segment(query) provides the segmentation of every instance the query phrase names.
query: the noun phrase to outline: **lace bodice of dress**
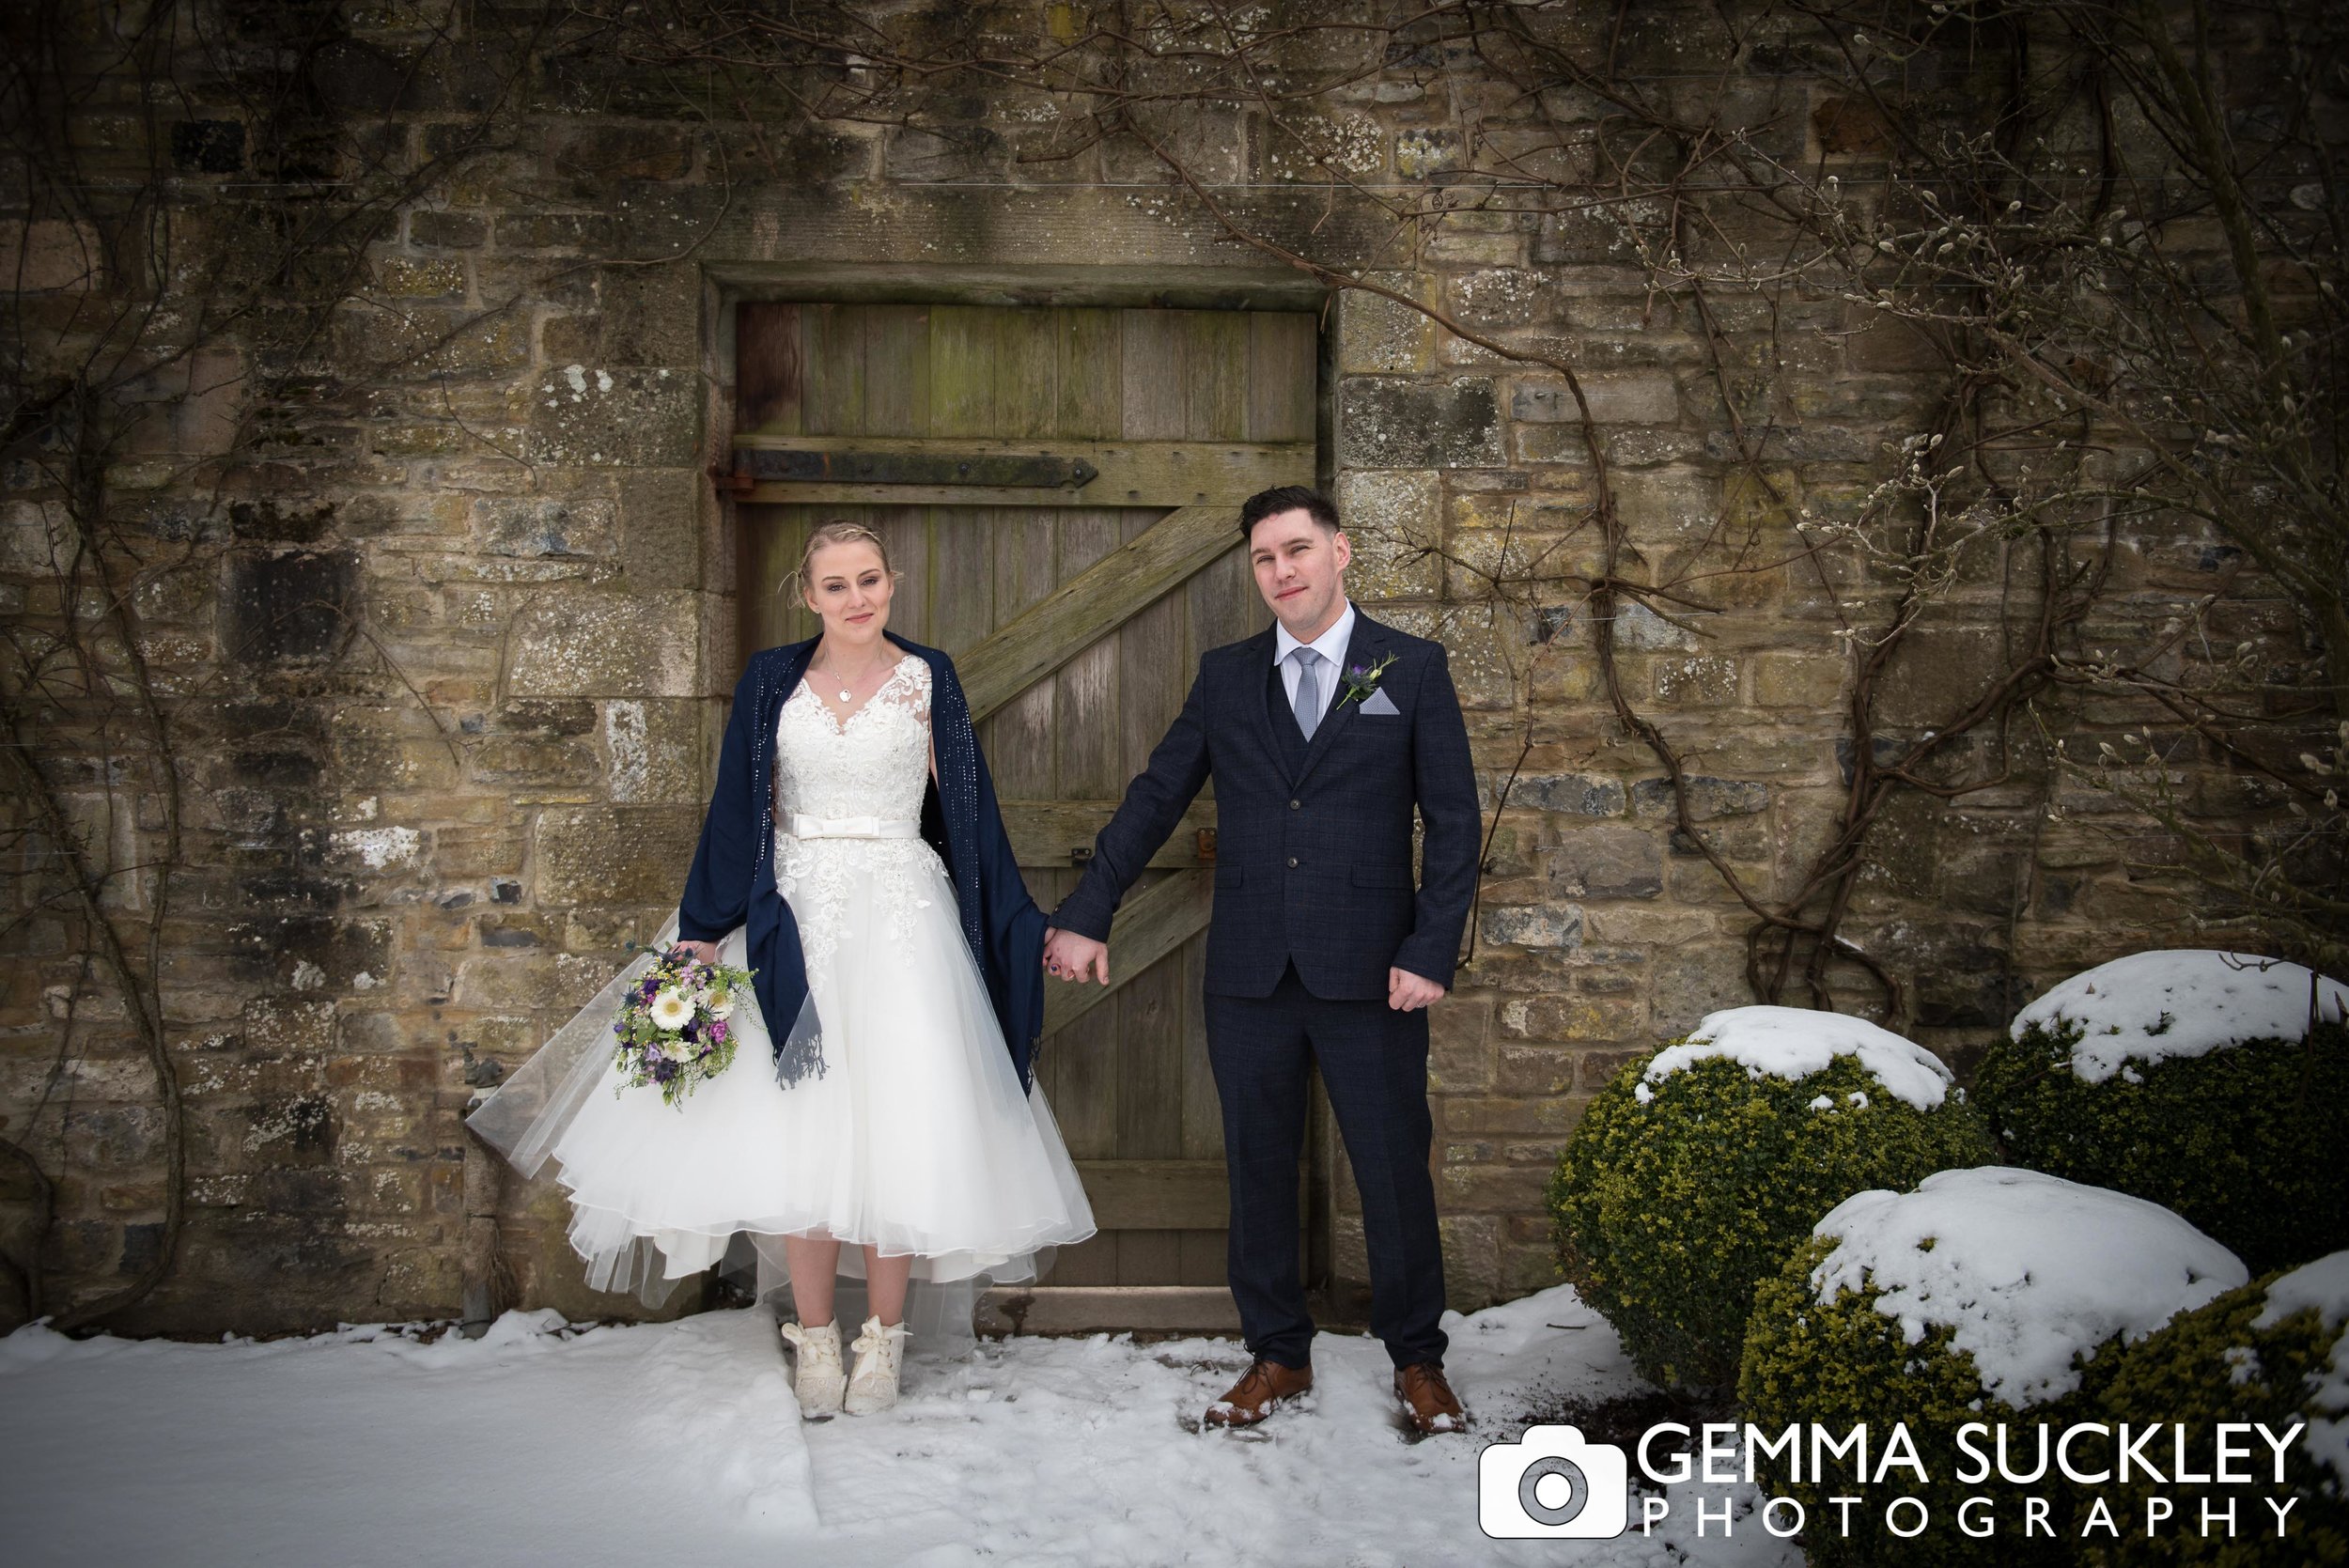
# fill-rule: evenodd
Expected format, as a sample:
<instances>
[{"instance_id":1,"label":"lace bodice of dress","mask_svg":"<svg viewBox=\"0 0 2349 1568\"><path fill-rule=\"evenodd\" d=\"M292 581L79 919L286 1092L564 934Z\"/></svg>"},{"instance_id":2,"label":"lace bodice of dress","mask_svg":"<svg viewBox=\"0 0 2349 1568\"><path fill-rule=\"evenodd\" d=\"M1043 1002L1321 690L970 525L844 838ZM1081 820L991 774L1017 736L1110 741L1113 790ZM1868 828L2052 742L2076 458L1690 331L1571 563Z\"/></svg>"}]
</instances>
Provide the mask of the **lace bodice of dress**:
<instances>
[{"instance_id":1,"label":"lace bodice of dress","mask_svg":"<svg viewBox=\"0 0 2349 1568\"><path fill-rule=\"evenodd\" d=\"M863 706L843 722L804 681L783 705L777 735L779 819L787 827L789 811L820 817L876 815L885 818L919 818L928 776L931 671L924 659L908 654Z\"/></svg>"},{"instance_id":2,"label":"lace bodice of dress","mask_svg":"<svg viewBox=\"0 0 2349 1568\"><path fill-rule=\"evenodd\" d=\"M929 772L931 671L925 660L909 654L867 702L843 722L804 681L783 705L777 723L777 889L798 912L801 941L811 964L810 985L821 992L828 963L844 931L852 878L860 872L874 877L877 911L891 937L910 937L914 910L929 902L924 888L943 879L935 851L919 837L794 837L792 813L825 818L877 816L886 820L919 820Z\"/></svg>"}]
</instances>

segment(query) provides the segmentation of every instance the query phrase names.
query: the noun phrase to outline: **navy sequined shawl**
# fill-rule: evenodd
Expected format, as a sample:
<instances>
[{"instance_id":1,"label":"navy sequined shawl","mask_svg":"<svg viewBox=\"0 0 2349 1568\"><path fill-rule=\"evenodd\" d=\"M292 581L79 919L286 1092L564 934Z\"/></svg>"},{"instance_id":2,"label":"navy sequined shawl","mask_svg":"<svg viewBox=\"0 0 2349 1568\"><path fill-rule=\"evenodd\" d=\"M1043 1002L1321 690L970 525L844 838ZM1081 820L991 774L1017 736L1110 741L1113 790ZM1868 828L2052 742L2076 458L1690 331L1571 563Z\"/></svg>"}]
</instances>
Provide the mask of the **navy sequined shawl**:
<instances>
[{"instance_id":1,"label":"navy sequined shawl","mask_svg":"<svg viewBox=\"0 0 2349 1568\"><path fill-rule=\"evenodd\" d=\"M810 1004L801 943L794 917L777 889L773 853L774 745L780 708L798 685L817 645L814 639L755 653L735 690L713 793L679 907L677 934L685 939L713 941L742 926L761 1011L776 1044L778 1079L787 1085L823 1070L820 1020ZM938 777L926 790L921 831L951 873L962 930L983 978L1023 1088L1030 1086L1043 1016L1042 951L1046 921L1020 877L960 682L947 655L885 632L892 642L926 660L932 672L931 722Z\"/></svg>"}]
</instances>

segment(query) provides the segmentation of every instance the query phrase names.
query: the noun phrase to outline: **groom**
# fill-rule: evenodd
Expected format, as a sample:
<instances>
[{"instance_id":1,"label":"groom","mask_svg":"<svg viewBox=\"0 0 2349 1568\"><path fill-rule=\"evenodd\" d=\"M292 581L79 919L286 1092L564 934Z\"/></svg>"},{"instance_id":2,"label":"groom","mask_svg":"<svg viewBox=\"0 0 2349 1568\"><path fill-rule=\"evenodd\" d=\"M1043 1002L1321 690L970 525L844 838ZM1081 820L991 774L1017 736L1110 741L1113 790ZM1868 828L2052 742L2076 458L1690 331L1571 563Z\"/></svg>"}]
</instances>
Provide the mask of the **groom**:
<instances>
[{"instance_id":1,"label":"groom","mask_svg":"<svg viewBox=\"0 0 2349 1568\"><path fill-rule=\"evenodd\" d=\"M1250 497L1239 513L1257 584L1278 623L1273 629L1205 654L1183 710L1102 832L1084 877L1053 915L1045 967L1066 980L1108 979L1107 939L1116 905L1211 776L1220 837L1204 989L1208 1049L1221 1105L1230 1183L1229 1277L1253 1364L1205 1418L1212 1425L1251 1426L1311 1387L1312 1322L1299 1272L1298 1179L1307 1108L1308 1063L1316 1062L1361 1191L1373 1295L1372 1326L1395 1364L1394 1391L1419 1431L1461 1430L1466 1419L1442 1373L1444 1281L1429 1156L1432 1126L1426 1096L1427 1012L1450 985L1477 874L1479 810L1467 737L1442 646L1370 620L1344 594L1351 547L1330 502L1314 489L1288 485ZM1413 813L1424 824L1423 872L1413 888Z\"/></svg>"}]
</instances>

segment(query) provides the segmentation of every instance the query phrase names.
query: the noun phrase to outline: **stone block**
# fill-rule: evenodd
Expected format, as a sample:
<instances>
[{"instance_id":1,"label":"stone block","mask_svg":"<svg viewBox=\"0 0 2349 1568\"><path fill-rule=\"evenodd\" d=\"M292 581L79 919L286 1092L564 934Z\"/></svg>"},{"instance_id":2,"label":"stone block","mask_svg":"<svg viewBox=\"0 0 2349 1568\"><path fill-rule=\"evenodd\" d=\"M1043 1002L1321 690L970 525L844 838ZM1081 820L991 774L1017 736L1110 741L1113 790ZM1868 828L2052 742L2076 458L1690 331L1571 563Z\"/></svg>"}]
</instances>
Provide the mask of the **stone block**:
<instances>
[{"instance_id":1,"label":"stone block","mask_svg":"<svg viewBox=\"0 0 2349 1568\"><path fill-rule=\"evenodd\" d=\"M1339 364L1342 374L1392 375L1423 373L1434 369L1439 329L1424 312L1376 294L1351 289L1341 298L1339 326ZM1408 275L1374 274L1375 279L1408 294L1412 279Z\"/></svg>"},{"instance_id":2,"label":"stone block","mask_svg":"<svg viewBox=\"0 0 2349 1568\"><path fill-rule=\"evenodd\" d=\"M224 647L239 663L284 663L315 661L333 656L350 635L360 598L360 562L355 551L297 551L284 552L241 551L230 558L221 607L219 634Z\"/></svg>"},{"instance_id":3,"label":"stone block","mask_svg":"<svg viewBox=\"0 0 2349 1568\"><path fill-rule=\"evenodd\" d=\"M489 236L489 221L479 213L441 210L414 210L408 217L408 235L411 245L428 249L475 249L486 243Z\"/></svg>"},{"instance_id":4,"label":"stone block","mask_svg":"<svg viewBox=\"0 0 2349 1568\"><path fill-rule=\"evenodd\" d=\"M102 274L104 250L101 239L90 225L57 219L0 225L0 277L7 277L11 291L24 293L54 291L84 292L97 287Z\"/></svg>"},{"instance_id":5,"label":"stone block","mask_svg":"<svg viewBox=\"0 0 2349 1568\"><path fill-rule=\"evenodd\" d=\"M410 300L461 299L468 289L465 265L454 258L418 258L391 256L379 259L374 268L376 293L393 298Z\"/></svg>"},{"instance_id":6,"label":"stone block","mask_svg":"<svg viewBox=\"0 0 2349 1568\"><path fill-rule=\"evenodd\" d=\"M1498 1051L1498 1068L1493 1084L1494 1092L1504 1094L1554 1095L1571 1093L1576 1079L1575 1050L1562 1044L1502 1045Z\"/></svg>"},{"instance_id":7,"label":"stone block","mask_svg":"<svg viewBox=\"0 0 2349 1568\"><path fill-rule=\"evenodd\" d=\"M699 595L675 591L630 595L574 587L554 587L533 597L513 623L506 689L522 696L674 697L698 695L701 681L699 662L701 603Z\"/></svg>"},{"instance_id":8,"label":"stone block","mask_svg":"<svg viewBox=\"0 0 2349 1568\"><path fill-rule=\"evenodd\" d=\"M700 803L708 799L701 769L703 716L708 705L699 700L621 700L603 704L601 732L608 791L614 803Z\"/></svg>"},{"instance_id":9,"label":"stone block","mask_svg":"<svg viewBox=\"0 0 2349 1568\"><path fill-rule=\"evenodd\" d=\"M1439 1227L1443 1254L1447 1305L1455 1311L1474 1312L1493 1303L1500 1296L1500 1253L1497 1220L1489 1215L1439 1215Z\"/></svg>"},{"instance_id":10,"label":"stone block","mask_svg":"<svg viewBox=\"0 0 2349 1568\"><path fill-rule=\"evenodd\" d=\"M1486 908L1482 915L1482 935L1485 941L1544 948L1579 947L1583 939L1583 916L1579 906L1559 903L1547 903L1538 905Z\"/></svg>"},{"instance_id":11,"label":"stone block","mask_svg":"<svg viewBox=\"0 0 2349 1568\"><path fill-rule=\"evenodd\" d=\"M1392 154L1395 172L1406 179L1423 179L1435 174L1461 167L1462 150L1459 133L1448 129L1413 127L1396 134Z\"/></svg>"},{"instance_id":12,"label":"stone block","mask_svg":"<svg viewBox=\"0 0 2349 1568\"><path fill-rule=\"evenodd\" d=\"M548 134L547 156L552 174L568 182L577 194L591 196L622 180L672 180L684 179L692 170L693 150L690 135L684 129L638 123L622 124L559 124Z\"/></svg>"},{"instance_id":13,"label":"stone block","mask_svg":"<svg viewBox=\"0 0 2349 1568\"><path fill-rule=\"evenodd\" d=\"M698 445L702 410L698 379L665 368L603 369L574 364L550 369L537 380L528 446L531 456L538 461L570 467L691 467Z\"/></svg>"},{"instance_id":14,"label":"stone block","mask_svg":"<svg viewBox=\"0 0 2349 1568\"><path fill-rule=\"evenodd\" d=\"M1563 1136L1571 1132L1587 1102L1576 1097L1447 1096L1438 1106L1439 1124L1443 1135L1513 1134Z\"/></svg>"},{"instance_id":15,"label":"stone block","mask_svg":"<svg viewBox=\"0 0 2349 1568\"><path fill-rule=\"evenodd\" d=\"M1619 781L1579 774L1520 774L1511 790L1511 806L1584 816L1617 816L1625 814L1627 792Z\"/></svg>"},{"instance_id":16,"label":"stone block","mask_svg":"<svg viewBox=\"0 0 2349 1568\"><path fill-rule=\"evenodd\" d=\"M1632 1036L1641 1024L1637 998L1598 999L1560 993L1508 998L1501 1002L1495 1016L1498 1032L1505 1040L1537 1041L1562 1045L1593 1040L1610 1041Z\"/></svg>"},{"instance_id":17,"label":"stone block","mask_svg":"<svg viewBox=\"0 0 2349 1568\"><path fill-rule=\"evenodd\" d=\"M1719 482L1700 473L1678 468L1627 471L1617 477L1618 508L1628 538L1636 544L1682 544L1703 538L1714 529L1719 513Z\"/></svg>"},{"instance_id":18,"label":"stone block","mask_svg":"<svg viewBox=\"0 0 2349 1568\"><path fill-rule=\"evenodd\" d=\"M1740 947L1710 946L1686 949L1658 956L1651 967L1654 979L1652 1001L1653 1032L1659 1040L1685 1036L1707 1014L1725 1008L1748 1004L1754 1000L1746 979L1744 953Z\"/></svg>"},{"instance_id":19,"label":"stone block","mask_svg":"<svg viewBox=\"0 0 2349 1568\"><path fill-rule=\"evenodd\" d=\"M617 551L619 539L618 508L613 501L594 496L499 496L480 498L473 506L474 536L483 551L493 555L533 556L611 555Z\"/></svg>"},{"instance_id":20,"label":"stone block","mask_svg":"<svg viewBox=\"0 0 2349 1568\"><path fill-rule=\"evenodd\" d=\"M1449 1216L1511 1214L1542 1208L1550 1172L1541 1165L1446 1166L1438 1181L1439 1212Z\"/></svg>"},{"instance_id":21,"label":"stone block","mask_svg":"<svg viewBox=\"0 0 2349 1568\"><path fill-rule=\"evenodd\" d=\"M1347 573L1348 593L1366 600L1433 598L1439 591L1442 574L1442 501L1439 476L1432 471L1394 470L1344 473L1338 478L1335 500L1355 554Z\"/></svg>"},{"instance_id":22,"label":"stone block","mask_svg":"<svg viewBox=\"0 0 2349 1568\"><path fill-rule=\"evenodd\" d=\"M1850 666L1847 659L1840 655L1774 652L1764 652L1754 658L1755 699L1761 706L1824 711L1840 707Z\"/></svg>"},{"instance_id":23,"label":"stone block","mask_svg":"<svg viewBox=\"0 0 2349 1568\"><path fill-rule=\"evenodd\" d=\"M1466 272L1452 279L1448 286L1454 318L1463 326L1487 335L1531 326L1560 323L1565 309L1554 276L1543 269L1501 268Z\"/></svg>"},{"instance_id":24,"label":"stone block","mask_svg":"<svg viewBox=\"0 0 2349 1568\"><path fill-rule=\"evenodd\" d=\"M1655 698L1663 706L1679 708L1730 706L1737 701L1739 677L1738 660L1722 655L1705 655L1684 658L1658 658L1651 663L1651 675Z\"/></svg>"},{"instance_id":25,"label":"stone block","mask_svg":"<svg viewBox=\"0 0 2349 1568\"><path fill-rule=\"evenodd\" d=\"M1690 818L1701 822L1766 811L1770 798L1769 786L1752 781L1724 779L1701 775L1685 775L1684 780ZM1634 815L1650 818L1672 818L1677 815L1677 806L1670 779L1657 778L1637 781L1630 791Z\"/></svg>"},{"instance_id":26,"label":"stone block","mask_svg":"<svg viewBox=\"0 0 2349 1568\"><path fill-rule=\"evenodd\" d=\"M694 806L571 806L541 811L532 839L537 907L545 908L584 904L673 906L700 835L702 811Z\"/></svg>"},{"instance_id":27,"label":"stone block","mask_svg":"<svg viewBox=\"0 0 2349 1568\"><path fill-rule=\"evenodd\" d=\"M1674 423L1680 416L1679 394L1673 376L1658 371L1586 373L1578 377L1595 424L1660 425ZM1561 380L1519 380L1512 390L1510 411L1512 419L1538 423L1578 422L1584 416L1570 386Z\"/></svg>"},{"instance_id":28,"label":"stone block","mask_svg":"<svg viewBox=\"0 0 2349 1568\"><path fill-rule=\"evenodd\" d=\"M1491 1015L1490 1004L1482 999L1463 997L1455 991L1435 1004L1430 1013L1430 1087L1440 1093L1485 1092L1490 1089L1494 1067L1493 1054L1487 1036Z\"/></svg>"},{"instance_id":29,"label":"stone block","mask_svg":"<svg viewBox=\"0 0 2349 1568\"><path fill-rule=\"evenodd\" d=\"M1548 1240L1522 1245L1507 1245L1501 1249L1499 1299L1513 1300L1555 1285L1563 1279L1552 1245Z\"/></svg>"},{"instance_id":30,"label":"stone block","mask_svg":"<svg viewBox=\"0 0 2349 1568\"><path fill-rule=\"evenodd\" d=\"M1348 469L1499 467L1503 461L1496 388L1490 378L1460 377L1444 383L1422 383L1385 378L1356 377L1343 380L1340 392L1342 460Z\"/></svg>"},{"instance_id":31,"label":"stone block","mask_svg":"<svg viewBox=\"0 0 2349 1568\"><path fill-rule=\"evenodd\" d=\"M1543 216L1532 245L1533 260L1549 265L1582 266L1638 263L1641 253L1636 225L1644 225L1652 239L1661 237L1655 226L1664 217L1660 204L1649 202L1592 204Z\"/></svg>"},{"instance_id":32,"label":"stone block","mask_svg":"<svg viewBox=\"0 0 2349 1568\"><path fill-rule=\"evenodd\" d=\"M1663 853L1659 836L1649 829L1598 822L1563 832L1555 847L1548 852L1551 888L1559 895L1574 898L1655 898L1663 892Z\"/></svg>"},{"instance_id":33,"label":"stone block","mask_svg":"<svg viewBox=\"0 0 2349 1568\"><path fill-rule=\"evenodd\" d=\"M633 589L689 588L701 583L705 544L703 522L698 506L708 482L695 470L627 470L618 476L620 552L629 583Z\"/></svg>"},{"instance_id":34,"label":"stone block","mask_svg":"<svg viewBox=\"0 0 2349 1568\"><path fill-rule=\"evenodd\" d=\"M1968 710L1989 686L2001 665L1997 631L1927 628L1910 630L1881 677L1875 707L1876 720L1885 725L1932 727L1945 725Z\"/></svg>"}]
</instances>

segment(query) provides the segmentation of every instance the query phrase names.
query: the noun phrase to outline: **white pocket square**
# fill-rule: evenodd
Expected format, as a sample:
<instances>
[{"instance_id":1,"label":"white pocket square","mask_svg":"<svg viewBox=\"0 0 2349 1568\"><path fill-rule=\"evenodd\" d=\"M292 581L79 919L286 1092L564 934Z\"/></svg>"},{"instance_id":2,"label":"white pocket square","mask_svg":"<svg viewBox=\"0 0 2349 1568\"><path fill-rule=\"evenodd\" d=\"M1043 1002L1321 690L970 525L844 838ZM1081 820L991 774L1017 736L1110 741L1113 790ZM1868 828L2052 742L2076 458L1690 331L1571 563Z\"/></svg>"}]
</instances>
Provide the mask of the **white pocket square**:
<instances>
[{"instance_id":1,"label":"white pocket square","mask_svg":"<svg viewBox=\"0 0 2349 1568\"><path fill-rule=\"evenodd\" d=\"M1399 716L1399 711L1388 694L1382 691L1376 691L1361 704L1361 711L1367 715Z\"/></svg>"}]
</instances>

